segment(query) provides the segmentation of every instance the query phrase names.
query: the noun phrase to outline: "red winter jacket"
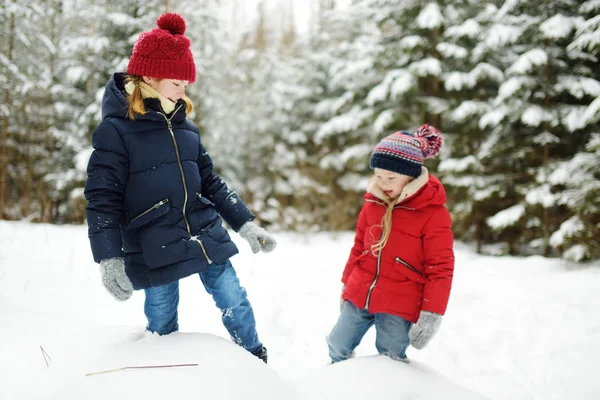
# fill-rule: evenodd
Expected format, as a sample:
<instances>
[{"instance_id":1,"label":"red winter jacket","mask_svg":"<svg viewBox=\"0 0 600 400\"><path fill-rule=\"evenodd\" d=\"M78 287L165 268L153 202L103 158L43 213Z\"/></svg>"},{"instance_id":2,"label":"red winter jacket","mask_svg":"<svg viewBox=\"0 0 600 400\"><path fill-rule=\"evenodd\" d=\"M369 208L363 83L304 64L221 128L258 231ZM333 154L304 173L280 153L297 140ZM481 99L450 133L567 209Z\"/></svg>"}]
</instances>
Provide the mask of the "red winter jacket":
<instances>
[{"instance_id":1,"label":"red winter jacket","mask_svg":"<svg viewBox=\"0 0 600 400\"><path fill-rule=\"evenodd\" d=\"M372 313L389 313L413 322L417 322L421 309L443 315L446 309L451 287L454 267L453 236L451 229L451 217L445 206L446 196L443 186L436 177L428 174L427 169L423 168L422 174L405 187L392 214L392 229L387 243L378 256L374 255L371 246L379 241L382 233L381 222L386 211L385 194L372 182L364 196L365 202L358 218L355 241L343 274L342 281L345 285L342 297L359 308L368 310Z\"/></svg>"}]
</instances>

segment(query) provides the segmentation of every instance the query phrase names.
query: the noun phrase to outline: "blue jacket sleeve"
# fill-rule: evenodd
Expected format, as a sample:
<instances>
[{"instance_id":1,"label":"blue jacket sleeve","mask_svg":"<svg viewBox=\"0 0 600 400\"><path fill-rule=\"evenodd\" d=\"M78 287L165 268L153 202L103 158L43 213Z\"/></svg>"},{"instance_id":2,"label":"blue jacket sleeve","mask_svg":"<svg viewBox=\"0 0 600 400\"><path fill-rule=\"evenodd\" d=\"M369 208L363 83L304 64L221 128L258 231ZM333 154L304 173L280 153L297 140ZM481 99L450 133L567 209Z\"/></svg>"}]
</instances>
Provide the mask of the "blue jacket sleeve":
<instances>
[{"instance_id":1,"label":"blue jacket sleeve","mask_svg":"<svg viewBox=\"0 0 600 400\"><path fill-rule=\"evenodd\" d=\"M92 140L93 151L87 167L87 179L84 194L88 204L86 208L88 227L88 234L94 259L97 263L108 258L125 256L122 250L122 240L120 226L123 216L123 200L129 169L129 157L124 144L117 130L109 120L103 120L93 133Z\"/></svg>"},{"instance_id":2,"label":"blue jacket sleeve","mask_svg":"<svg viewBox=\"0 0 600 400\"><path fill-rule=\"evenodd\" d=\"M200 143L200 154L197 161L202 182L201 194L215 204L217 210L230 227L237 232L245 222L253 220L255 217L237 194L237 193L229 189L224 181L218 174L213 171L213 163L204 146Z\"/></svg>"}]
</instances>

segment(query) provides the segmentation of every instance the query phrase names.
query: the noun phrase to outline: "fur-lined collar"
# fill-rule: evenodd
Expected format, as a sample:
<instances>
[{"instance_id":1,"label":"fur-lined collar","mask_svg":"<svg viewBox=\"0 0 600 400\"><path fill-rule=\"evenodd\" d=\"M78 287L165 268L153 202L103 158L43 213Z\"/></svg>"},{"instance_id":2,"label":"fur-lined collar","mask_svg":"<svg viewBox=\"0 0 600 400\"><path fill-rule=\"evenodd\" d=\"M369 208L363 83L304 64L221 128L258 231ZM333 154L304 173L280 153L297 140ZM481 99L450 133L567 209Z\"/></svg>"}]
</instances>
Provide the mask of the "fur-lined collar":
<instances>
[{"instance_id":1,"label":"fur-lined collar","mask_svg":"<svg viewBox=\"0 0 600 400\"><path fill-rule=\"evenodd\" d=\"M175 109L176 104L158 92L148 84L144 82L140 82L139 87L141 90L143 99L150 98L154 98L159 99L162 110L167 114L171 114ZM128 94L132 94L135 87L134 83L130 81L125 85L125 89Z\"/></svg>"},{"instance_id":2,"label":"fur-lined collar","mask_svg":"<svg viewBox=\"0 0 600 400\"><path fill-rule=\"evenodd\" d=\"M403 189L397 200L396 204L398 204L417 193L420 189L428 183L429 179L429 175L428 171L426 167L422 167L421 174L406 185ZM385 202L388 198L386 194L377 186L373 178L369 183L367 190L368 193L370 193L377 198Z\"/></svg>"}]
</instances>

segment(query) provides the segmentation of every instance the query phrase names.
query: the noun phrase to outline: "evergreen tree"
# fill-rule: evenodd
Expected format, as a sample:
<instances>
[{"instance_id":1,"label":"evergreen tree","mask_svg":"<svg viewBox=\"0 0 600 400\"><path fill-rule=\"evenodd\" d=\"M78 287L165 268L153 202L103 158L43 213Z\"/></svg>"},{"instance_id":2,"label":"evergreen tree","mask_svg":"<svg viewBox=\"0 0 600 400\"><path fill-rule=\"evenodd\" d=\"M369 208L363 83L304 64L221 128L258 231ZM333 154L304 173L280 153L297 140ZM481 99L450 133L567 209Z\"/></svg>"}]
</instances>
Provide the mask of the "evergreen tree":
<instances>
[{"instance_id":1,"label":"evergreen tree","mask_svg":"<svg viewBox=\"0 0 600 400\"><path fill-rule=\"evenodd\" d=\"M508 64L505 70L508 79L500 86L499 93L494 103L497 109L482 118L492 130L489 166L488 173L504 173L506 181L503 190L496 197L504 209L488 219L488 225L494 229L495 235L490 239L507 243L508 252L512 254L534 252L549 256L551 249L549 238L572 213L556 200L561 188L553 186L549 179L550 175L561 161L572 158L578 151L583 151L592 131L592 126L583 126L577 129L570 123L575 112L588 104L597 94L598 82L589 77L590 72L578 55L566 50L583 18L577 14L574 1L557 0L546 2L541 8L526 2L516 1L505 2L497 17L514 29L516 39L506 50Z\"/></svg>"},{"instance_id":2,"label":"evergreen tree","mask_svg":"<svg viewBox=\"0 0 600 400\"><path fill-rule=\"evenodd\" d=\"M449 109L444 115L444 130L446 141L445 159L439 165L440 174L447 190L448 204L453 216L453 230L457 239L475 242L477 251L483 251L483 244L488 240L490 235L486 220L489 215L503 209L498 200L504 186L504 177L501 173L491 172L486 173L486 168L489 164L489 141L496 137L486 126L486 120L481 119L485 115L490 116L495 108L492 103L505 76L503 70L506 57L503 48L512 36L512 28L496 20L499 9L492 3L463 2L461 12L462 18L444 30L444 41L438 46L449 64L448 72L444 73L444 88L447 94Z\"/></svg>"},{"instance_id":3,"label":"evergreen tree","mask_svg":"<svg viewBox=\"0 0 600 400\"><path fill-rule=\"evenodd\" d=\"M368 158L377 134L371 128L374 116L373 106L366 102L369 91L380 79L382 72L375 67L376 60L378 29L375 23L367 17L369 10L357 4L346 12L323 10L320 27L310 42L305 62L299 63L304 79L298 85L303 89L292 110L298 113L294 118L301 122L308 115L310 123L296 122L290 133L296 142L289 144L291 148L300 147L290 153L305 156L298 159L303 183L307 191L307 203L314 207L313 224L327 230L353 229L356 215L359 211L363 192L367 184Z\"/></svg>"},{"instance_id":4,"label":"evergreen tree","mask_svg":"<svg viewBox=\"0 0 600 400\"><path fill-rule=\"evenodd\" d=\"M562 222L559 228L552 233L549 243L567 259L575 261L580 261L600 258L600 162L600 128L599 124L600 114L600 72L597 67L600 54L600 4L596 1L586 1L576 10L581 18L577 25L577 31L574 39L567 48L571 58L577 60L578 76L567 79L563 84L567 86L571 97L582 101L565 109L563 119L572 135L580 135L589 137L584 149L569 159L557 162L548 179L555 193L557 204L568 208L570 217Z\"/></svg>"}]
</instances>

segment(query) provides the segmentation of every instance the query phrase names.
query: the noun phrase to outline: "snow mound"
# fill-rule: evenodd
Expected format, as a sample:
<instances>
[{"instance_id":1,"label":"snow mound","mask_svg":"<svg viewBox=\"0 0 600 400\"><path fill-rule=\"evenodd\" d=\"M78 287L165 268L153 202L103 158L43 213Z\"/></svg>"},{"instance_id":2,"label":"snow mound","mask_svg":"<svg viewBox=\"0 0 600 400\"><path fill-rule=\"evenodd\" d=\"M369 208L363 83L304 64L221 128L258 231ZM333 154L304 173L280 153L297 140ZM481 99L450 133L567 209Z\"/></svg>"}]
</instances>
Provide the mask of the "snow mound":
<instances>
[{"instance_id":1,"label":"snow mound","mask_svg":"<svg viewBox=\"0 0 600 400\"><path fill-rule=\"evenodd\" d=\"M76 381L54 393L48 400L90 400L125 399L133 398L146 400L171 398L180 400L205 398L204 399L238 400L242 398L274 400L297 399L294 389L287 385L261 361L240 347L225 339L210 334L188 333L175 333L165 336L147 333L139 335L138 339L117 345L109 349ZM133 368L131 367L164 366L156 368ZM164 367L167 365L182 365L174 367Z\"/></svg>"},{"instance_id":2,"label":"snow mound","mask_svg":"<svg viewBox=\"0 0 600 400\"><path fill-rule=\"evenodd\" d=\"M486 400L486 397L466 389L452 382L425 365L414 361L409 364L396 361L384 356L369 356L355 358L328 366L294 381L294 385L303 398L312 400L329 399L362 400L367 399L392 400Z\"/></svg>"}]
</instances>

